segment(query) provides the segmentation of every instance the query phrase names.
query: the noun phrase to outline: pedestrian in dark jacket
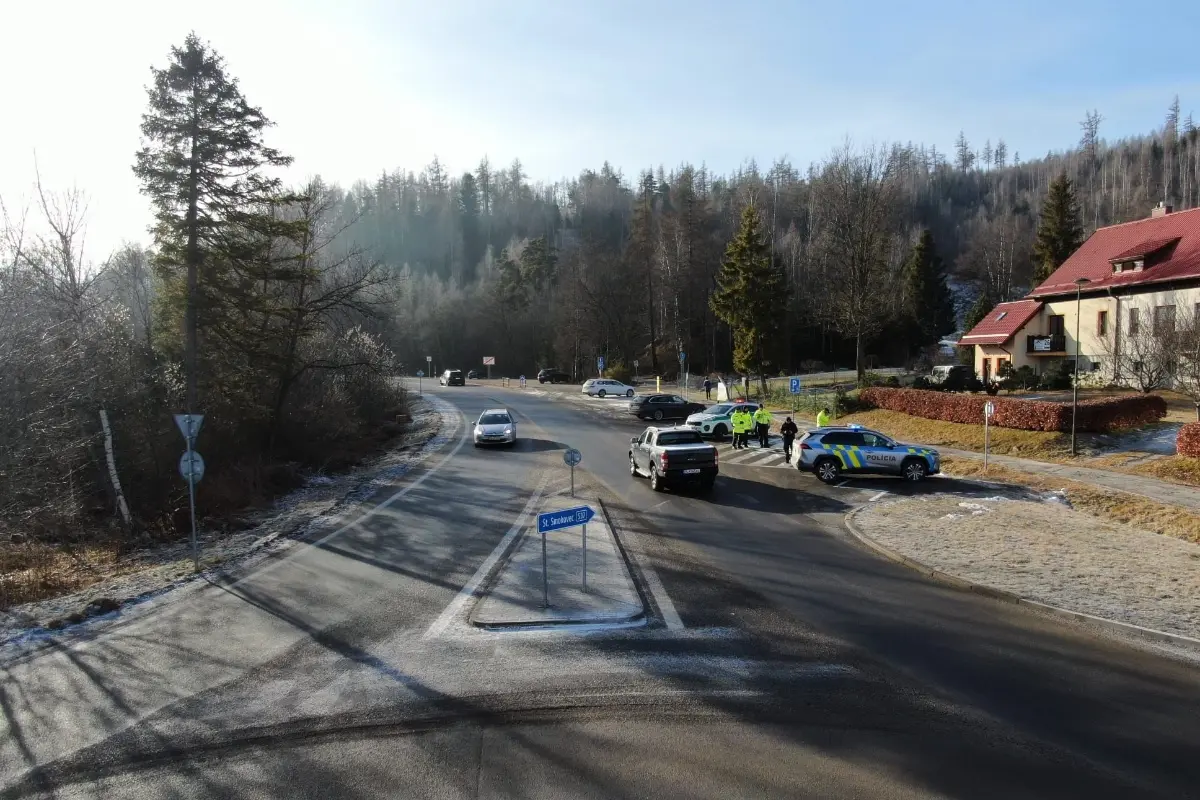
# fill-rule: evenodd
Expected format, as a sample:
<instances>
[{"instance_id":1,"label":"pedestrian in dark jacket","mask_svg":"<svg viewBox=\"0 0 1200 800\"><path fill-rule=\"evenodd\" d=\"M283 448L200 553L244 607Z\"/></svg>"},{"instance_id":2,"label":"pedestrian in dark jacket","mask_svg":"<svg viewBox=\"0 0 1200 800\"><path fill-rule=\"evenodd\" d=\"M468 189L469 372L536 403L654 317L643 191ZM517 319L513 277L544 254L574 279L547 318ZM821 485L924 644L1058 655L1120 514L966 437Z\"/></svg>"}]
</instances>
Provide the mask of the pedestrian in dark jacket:
<instances>
[{"instance_id":1,"label":"pedestrian in dark jacket","mask_svg":"<svg viewBox=\"0 0 1200 800\"><path fill-rule=\"evenodd\" d=\"M781 426L780 431L783 438L783 446L786 461L790 461L792 457L794 439L798 433L798 429L795 423L789 415Z\"/></svg>"}]
</instances>

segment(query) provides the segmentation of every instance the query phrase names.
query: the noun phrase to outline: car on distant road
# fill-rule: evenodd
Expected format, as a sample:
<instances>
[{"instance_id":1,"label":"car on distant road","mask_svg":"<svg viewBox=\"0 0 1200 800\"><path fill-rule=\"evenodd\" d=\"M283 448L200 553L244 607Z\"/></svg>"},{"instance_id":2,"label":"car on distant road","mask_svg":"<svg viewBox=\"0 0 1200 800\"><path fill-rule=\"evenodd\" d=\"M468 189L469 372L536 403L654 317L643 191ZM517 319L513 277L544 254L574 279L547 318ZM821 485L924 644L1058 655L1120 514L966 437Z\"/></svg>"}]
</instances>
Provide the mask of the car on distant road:
<instances>
[{"instance_id":1,"label":"car on distant road","mask_svg":"<svg viewBox=\"0 0 1200 800\"><path fill-rule=\"evenodd\" d=\"M466 374L467 379L474 380L478 379L479 376L477 370L471 370Z\"/></svg>"},{"instance_id":2,"label":"car on distant road","mask_svg":"<svg viewBox=\"0 0 1200 800\"><path fill-rule=\"evenodd\" d=\"M634 388L616 380L600 378L585 381L581 391L585 394L602 398L609 396L620 396L633 397L636 392Z\"/></svg>"},{"instance_id":3,"label":"car on distant road","mask_svg":"<svg viewBox=\"0 0 1200 800\"><path fill-rule=\"evenodd\" d=\"M569 383L571 380L571 376L563 371L551 368L539 370L537 379L540 384L544 384L548 382L552 384L563 383Z\"/></svg>"},{"instance_id":4,"label":"car on distant road","mask_svg":"<svg viewBox=\"0 0 1200 800\"><path fill-rule=\"evenodd\" d=\"M638 437L632 438L628 454L631 477L647 476L654 491L685 485L695 485L704 493L711 492L719 472L717 447L703 441L698 432L688 427L677 426L668 428L649 427Z\"/></svg>"},{"instance_id":5,"label":"car on distant road","mask_svg":"<svg viewBox=\"0 0 1200 800\"><path fill-rule=\"evenodd\" d=\"M516 422L509 410L504 408L486 409L476 422L473 433L473 438L475 447L492 444L512 446L517 442L517 427Z\"/></svg>"},{"instance_id":6,"label":"car on distant road","mask_svg":"<svg viewBox=\"0 0 1200 800\"><path fill-rule=\"evenodd\" d=\"M461 370L447 369L439 378L439 383L444 386L465 386L465 378Z\"/></svg>"},{"instance_id":7,"label":"car on distant road","mask_svg":"<svg viewBox=\"0 0 1200 800\"><path fill-rule=\"evenodd\" d=\"M753 414L759 407L759 403L719 403L687 416L685 424L698 432L703 436L710 436L719 440L723 439L732 432L731 416L737 409L744 409Z\"/></svg>"},{"instance_id":8,"label":"car on distant road","mask_svg":"<svg viewBox=\"0 0 1200 800\"><path fill-rule=\"evenodd\" d=\"M824 483L834 483L844 474L886 474L899 475L910 481L917 482L940 472L940 457L937 450L923 446L900 443L879 432L852 425L843 427L825 427L807 431L796 444L798 470L812 472Z\"/></svg>"},{"instance_id":9,"label":"car on distant road","mask_svg":"<svg viewBox=\"0 0 1200 800\"><path fill-rule=\"evenodd\" d=\"M652 419L656 421L667 419L684 419L695 412L704 410L705 406L699 403L690 402L677 395L665 394L651 394L633 398L629 404L629 412L640 419Z\"/></svg>"}]
</instances>

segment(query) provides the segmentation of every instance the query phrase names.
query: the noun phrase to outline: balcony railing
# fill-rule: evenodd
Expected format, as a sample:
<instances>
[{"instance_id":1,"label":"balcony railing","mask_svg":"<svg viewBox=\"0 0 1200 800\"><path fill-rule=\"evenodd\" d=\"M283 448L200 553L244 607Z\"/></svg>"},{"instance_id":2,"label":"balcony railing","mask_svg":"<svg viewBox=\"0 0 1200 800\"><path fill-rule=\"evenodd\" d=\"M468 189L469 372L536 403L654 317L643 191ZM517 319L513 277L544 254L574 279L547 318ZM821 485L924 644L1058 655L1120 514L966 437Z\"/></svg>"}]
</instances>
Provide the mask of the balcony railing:
<instances>
[{"instance_id":1,"label":"balcony railing","mask_svg":"<svg viewBox=\"0 0 1200 800\"><path fill-rule=\"evenodd\" d=\"M1027 353L1034 355L1062 354L1066 352L1066 336L1061 335L1033 335L1027 336Z\"/></svg>"}]
</instances>

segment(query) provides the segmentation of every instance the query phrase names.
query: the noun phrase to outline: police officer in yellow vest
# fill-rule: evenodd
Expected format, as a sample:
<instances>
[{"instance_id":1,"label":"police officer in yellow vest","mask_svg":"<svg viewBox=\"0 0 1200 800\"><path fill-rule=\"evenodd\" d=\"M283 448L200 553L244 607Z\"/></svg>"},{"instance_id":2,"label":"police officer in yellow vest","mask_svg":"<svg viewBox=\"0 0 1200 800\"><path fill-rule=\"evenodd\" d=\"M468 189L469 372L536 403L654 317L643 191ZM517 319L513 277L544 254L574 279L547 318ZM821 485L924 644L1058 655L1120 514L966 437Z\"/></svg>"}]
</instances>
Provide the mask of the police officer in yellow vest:
<instances>
[{"instance_id":1,"label":"police officer in yellow vest","mask_svg":"<svg viewBox=\"0 0 1200 800\"><path fill-rule=\"evenodd\" d=\"M769 447L769 431L772 418L770 413L765 407L765 405L760 405L753 415L753 420L761 449Z\"/></svg>"},{"instance_id":2,"label":"police officer in yellow vest","mask_svg":"<svg viewBox=\"0 0 1200 800\"><path fill-rule=\"evenodd\" d=\"M827 427L830 423L830 413L828 407L825 407L818 413L816 421L818 427Z\"/></svg>"},{"instance_id":3,"label":"police officer in yellow vest","mask_svg":"<svg viewBox=\"0 0 1200 800\"><path fill-rule=\"evenodd\" d=\"M747 441L747 436L752 424L752 418L748 411L743 408L737 408L731 416L731 424L733 428L733 449L742 449L748 446Z\"/></svg>"}]
</instances>

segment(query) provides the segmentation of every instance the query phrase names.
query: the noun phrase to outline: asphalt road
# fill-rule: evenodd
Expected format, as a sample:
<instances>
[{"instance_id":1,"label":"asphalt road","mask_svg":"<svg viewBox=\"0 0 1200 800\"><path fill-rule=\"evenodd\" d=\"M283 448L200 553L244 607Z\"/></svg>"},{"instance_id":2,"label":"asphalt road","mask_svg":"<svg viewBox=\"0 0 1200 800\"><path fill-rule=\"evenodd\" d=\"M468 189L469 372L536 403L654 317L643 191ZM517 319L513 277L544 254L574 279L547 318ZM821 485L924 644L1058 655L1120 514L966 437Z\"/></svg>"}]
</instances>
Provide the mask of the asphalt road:
<instances>
[{"instance_id":1,"label":"asphalt road","mask_svg":"<svg viewBox=\"0 0 1200 800\"><path fill-rule=\"evenodd\" d=\"M507 405L520 415L523 444L515 451L481 451L464 444L465 424L438 453L377 496L387 507L345 530L218 584L168 595L158 608L92 638L4 668L0 675L0 796L115 797L1200 797L1200 763L1193 757L1200 732L1200 681L1195 669L992 600L937 586L858 547L840 528L842 513L882 492L924 491L891 481L857 481L829 488L790 470L726 467L712 499L653 493L627 470L626 443L642 426L547 397L479 385L434 391L472 420L486 406ZM466 624L466 588L540 495L567 481L560 453L569 444L585 453L578 492L601 497L629 553L653 616L646 628L590 632L483 633ZM974 491L942 479L940 491Z\"/></svg>"}]
</instances>

